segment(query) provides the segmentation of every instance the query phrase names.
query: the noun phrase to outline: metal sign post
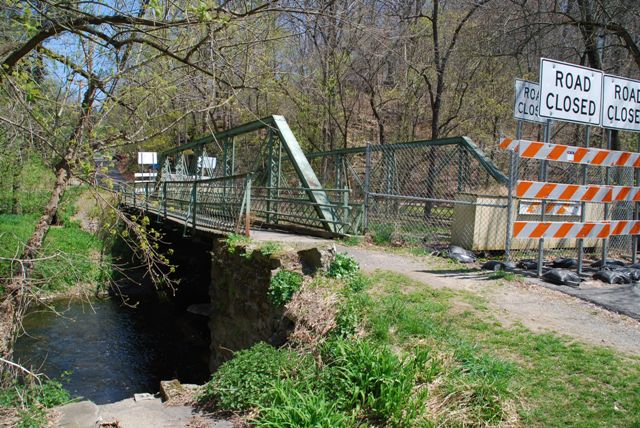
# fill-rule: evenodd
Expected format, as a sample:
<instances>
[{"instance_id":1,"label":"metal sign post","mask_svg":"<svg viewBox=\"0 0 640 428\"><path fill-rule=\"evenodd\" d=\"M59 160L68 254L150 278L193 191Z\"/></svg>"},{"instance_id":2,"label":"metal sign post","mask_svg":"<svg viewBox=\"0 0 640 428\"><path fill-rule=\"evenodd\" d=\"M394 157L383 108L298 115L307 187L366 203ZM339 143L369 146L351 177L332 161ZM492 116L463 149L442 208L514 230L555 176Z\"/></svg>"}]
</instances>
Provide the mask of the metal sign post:
<instances>
[{"instance_id":1,"label":"metal sign post","mask_svg":"<svg viewBox=\"0 0 640 428\"><path fill-rule=\"evenodd\" d=\"M578 240L578 251L577 268L577 272L579 275L583 273L584 246L584 239L580 238ZM590 143L591 127L587 125L585 136L585 147L588 148L590 147ZM586 219L586 202L581 202L581 207L580 222L584 223ZM583 186L587 184L587 171L588 167L585 163L582 167L582 178L581 182Z\"/></svg>"},{"instance_id":2,"label":"metal sign post","mask_svg":"<svg viewBox=\"0 0 640 428\"><path fill-rule=\"evenodd\" d=\"M637 262L638 240L638 235L632 235L632 257L631 259L633 265ZM640 169L635 167L634 172L634 186L640 186ZM634 205L633 220L637 221L639 218L639 203L635 201ZM637 151L640 151L640 133L637 136Z\"/></svg>"},{"instance_id":3,"label":"metal sign post","mask_svg":"<svg viewBox=\"0 0 640 428\"><path fill-rule=\"evenodd\" d=\"M544 255L544 236L539 239L538 251L538 255L537 276L540 277L542 276L543 261ZM547 176L547 160L541 160L540 166L539 177L540 182L546 182ZM551 128L551 120L549 119L546 123L544 127L544 143L548 144L550 142ZM546 200L542 200L541 205L541 222L545 221L546 204Z\"/></svg>"}]
</instances>

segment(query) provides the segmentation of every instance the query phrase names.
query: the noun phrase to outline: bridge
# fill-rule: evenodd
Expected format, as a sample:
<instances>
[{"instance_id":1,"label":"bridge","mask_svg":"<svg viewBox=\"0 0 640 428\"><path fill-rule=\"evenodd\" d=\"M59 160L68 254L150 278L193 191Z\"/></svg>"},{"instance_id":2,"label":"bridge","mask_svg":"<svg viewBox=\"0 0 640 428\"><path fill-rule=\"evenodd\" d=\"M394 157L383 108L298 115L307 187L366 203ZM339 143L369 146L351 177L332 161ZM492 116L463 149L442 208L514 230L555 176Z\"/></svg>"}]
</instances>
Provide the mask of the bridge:
<instances>
[{"instance_id":1,"label":"bridge","mask_svg":"<svg viewBox=\"0 0 640 428\"><path fill-rule=\"evenodd\" d=\"M453 203L465 203L455 195L470 188L480 180L506 185L507 179L486 155L468 138L461 137L378 146L374 145L305 154L283 116L270 116L169 149L159 154L160 172L155 180L138 181L122 187L122 201L125 206L144 211L180 225L186 235L195 231L230 232L249 234L255 229L274 229L328 237L363 234L366 229L390 218L397 222L406 222L400 226L410 232L415 230L415 223L436 222L451 222ZM446 208L432 210L428 219L423 214L425 203ZM424 234L430 230L428 225L417 231ZM431 227L441 233L442 225Z\"/></svg>"}]
</instances>

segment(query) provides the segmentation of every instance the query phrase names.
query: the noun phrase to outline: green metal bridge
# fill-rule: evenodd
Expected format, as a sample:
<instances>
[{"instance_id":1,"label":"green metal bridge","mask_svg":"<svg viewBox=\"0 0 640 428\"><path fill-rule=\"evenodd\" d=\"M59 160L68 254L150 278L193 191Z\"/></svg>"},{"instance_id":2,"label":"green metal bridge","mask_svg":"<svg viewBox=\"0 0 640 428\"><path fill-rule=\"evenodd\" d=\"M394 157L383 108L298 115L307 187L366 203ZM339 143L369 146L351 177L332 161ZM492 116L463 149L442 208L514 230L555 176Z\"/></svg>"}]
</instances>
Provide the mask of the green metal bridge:
<instances>
[{"instance_id":1,"label":"green metal bridge","mask_svg":"<svg viewBox=\"0 0 640 428\"><path fill-rule=\"evenodd\" d=\"M305 155L283 116L272 116L201 138L159 154L161 169L156 180L140 181L123 186L122 197L125 206L141 210L181 224L186 235L196 230L244 233L248 235L252 229L276 229L325 236L361 235L370 225L370 220L380 222L380 216L401 219L415 207L429 204L456 203L456 194L469 188L469 180L474 183L481 178L469 173L469 165L476 164L485 177L504 186L507 179L486 155L468 138L461 137L387 145L342 149ZM391 201L389 209L381 210L383 200ZM443 184L427 181L445 177ZM451 179L458 184L451 185Z\"/></svg>"}]
</instances>

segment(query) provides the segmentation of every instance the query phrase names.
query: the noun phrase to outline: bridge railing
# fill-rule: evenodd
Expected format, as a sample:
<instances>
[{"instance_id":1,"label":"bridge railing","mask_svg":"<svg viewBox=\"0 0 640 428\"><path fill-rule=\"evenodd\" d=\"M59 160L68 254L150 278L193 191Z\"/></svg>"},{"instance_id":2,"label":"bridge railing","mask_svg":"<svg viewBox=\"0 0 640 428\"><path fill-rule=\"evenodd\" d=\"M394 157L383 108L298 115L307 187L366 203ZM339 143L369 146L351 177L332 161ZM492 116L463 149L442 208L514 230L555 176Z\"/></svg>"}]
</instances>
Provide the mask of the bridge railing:
<instances>
[{"instance_id":1,"label":"bridge railing","mask_svg":"<svg viewBox=\"0 0 640 428\"><path fill-rule=\"evenodd\" d=\"M317 189L301 187L253 187L253 174L240 174L234 176L195 180L171 181L139 181L122 187L122 196L124 204L183 224L185 232L199 228L237 232L244 231L247 235L250 227L302 227L314 229L325 229L329 221L331 228L340 234L352 234L360 228L363 221L364 205L349 203L349 189L335 189L326 191L328 203L315 202L307 195ZM315 213L319 209L328 209L334 211L340 220L332 221L320 218Z\"/></svg>"}]
</instances>

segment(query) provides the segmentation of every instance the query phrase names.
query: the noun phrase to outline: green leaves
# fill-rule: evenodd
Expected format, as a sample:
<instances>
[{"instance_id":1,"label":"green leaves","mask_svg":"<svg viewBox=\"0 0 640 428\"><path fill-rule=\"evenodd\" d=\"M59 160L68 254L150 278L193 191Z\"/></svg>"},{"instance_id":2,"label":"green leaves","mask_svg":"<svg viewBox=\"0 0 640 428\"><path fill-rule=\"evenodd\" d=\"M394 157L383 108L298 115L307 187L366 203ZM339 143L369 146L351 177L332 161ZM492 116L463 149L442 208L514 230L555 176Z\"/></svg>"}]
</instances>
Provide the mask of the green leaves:
<instances>
[{"instance_id":1,"label":"green leaves","mask_svg":"<svg viewBox=\"0 0 640 428\"><path fill-rule=\"evenodd\" d=\"M346 254L338 253L330 265L327 275L334 278L344 278L349 277L355 273L359 270L359 266L357 262L351 257Z\"/></svg>"},{"instance_id":2,"label":"green leaves","mask_svg":"<svg viewBox=\"0 0 640 428\"><path fill-rule=\"evenodd\" d=\"M272 277L270 281L270 284L267 296L272 303L279 306L282 306L290 301L294 293L300 289L303 280L302 275L296 272L281 270Z\"/></svg>"}]
</instances>

